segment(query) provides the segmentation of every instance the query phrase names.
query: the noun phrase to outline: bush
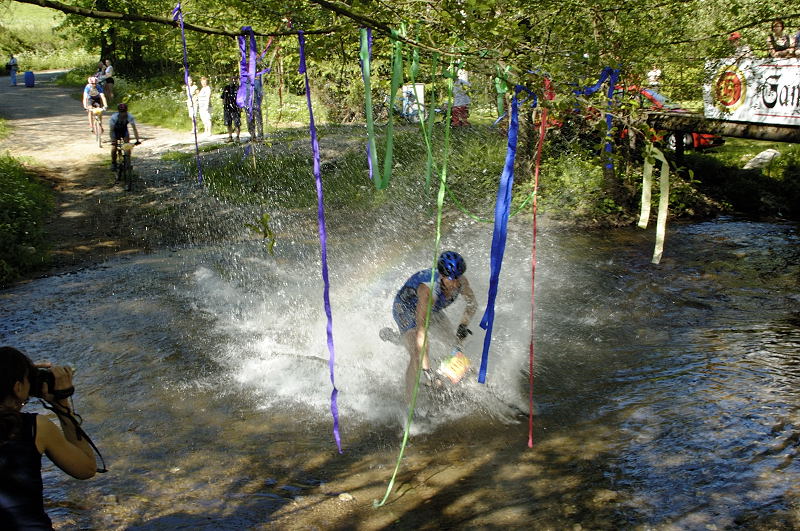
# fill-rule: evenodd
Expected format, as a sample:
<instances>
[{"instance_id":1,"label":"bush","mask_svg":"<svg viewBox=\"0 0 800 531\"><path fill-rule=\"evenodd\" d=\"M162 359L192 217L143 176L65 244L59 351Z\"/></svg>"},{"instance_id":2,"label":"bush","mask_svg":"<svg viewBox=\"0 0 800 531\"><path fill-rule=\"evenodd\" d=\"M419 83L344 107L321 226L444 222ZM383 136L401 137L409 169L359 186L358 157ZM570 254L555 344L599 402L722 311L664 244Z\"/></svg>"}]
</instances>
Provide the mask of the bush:
<instances>
[{"instance_id":1,"label":"bush","mask_svg":"<svg viewBox=\"0 0 800 531\"><path fill-rule=\"evenodd\" d=\"M53 200L50 190L26 171L19 162L8 155L1 155L0 160L0 251L0 285L5 285L18 278L21 273L38 268L46 263L47 257L43 227L44 221L53 208Z\"/></svg>"}]
</instances>

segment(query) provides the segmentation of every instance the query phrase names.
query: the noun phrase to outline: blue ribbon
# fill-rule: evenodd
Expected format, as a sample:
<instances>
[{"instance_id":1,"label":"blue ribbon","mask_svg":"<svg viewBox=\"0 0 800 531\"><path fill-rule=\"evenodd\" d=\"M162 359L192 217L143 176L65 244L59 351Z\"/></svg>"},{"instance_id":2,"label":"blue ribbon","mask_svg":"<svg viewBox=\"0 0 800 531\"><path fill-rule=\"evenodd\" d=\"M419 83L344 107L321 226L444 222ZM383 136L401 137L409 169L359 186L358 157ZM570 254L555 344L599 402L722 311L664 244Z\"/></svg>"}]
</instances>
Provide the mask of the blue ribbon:
<instances>
[{"instance_id":1,"label":"blue ribbon","mask_svg":"<svg viewBox=\"0 0 800 531\"><path fill-rule=\"evenodd\" d=\"M338 393L334 379L335 356L332 329L332 314L329 293L330 287L327 262L327 242L321 173L320 168L320 153L311 100L309 80L306 67L305 46L304 32L298 31L300 62L299 73L304 75L307 104L309 113L311 144L313 155L313 173L315 178L318 203L318 222L321 248L322 276L324 284L323 298L325 311L327 318L327 343L330 356L329 363L330 380L333 387L331 395L331 410L333 418L333 434L340 454L342 452L339 427L337 399Z\"/></svg>"},{"instance_id":2,"label":"blue ribbon","mask_svg":"<svg viewBox=\"0 0 800 531\"><path fill-rule=\"evenodd\" d=\"M491 248L490 271L490 280L487 307L479 326L487 331L484 338L484 345L478 379L479 383L485 383L488 363L488 355L491 342L495 311L495 303L497 295L499 279L507 236L507 227L512 196L512 191L514 175L514 166L517 147L519 124L518 115L519 103L518 96L521 91L531 92L523 87L517 86L511 103L510 118L508 133L508 145L504 168L500 178L495 209L495 221Z\"/></svg>"},{"instance_id":3,"label":"blue ribbon","mask_svg":"<svg viewBox=\"0 0 800 531\"><path fill-rule=\"evenodd\" d=\"M187 47L181 3L178 3L172 12L172 17L173 21L178 21L180 26L181 32L183 52L184 78L190 105L194 108L191 93L189 89L189 68ZM198 183L202 183L202 169L200 159L198 138L197 137L197 126L195 113L192 111L192 116L196 155L196 162L198 173Z\"/></svg>"},{"instance_id":4,"label":"blue ribbon","mask_svg":"<svg viewBox=\"0 0 800 531\"><path fill-rule=\"evenodd\" d=\"M609 67L605 67L602 71L599 79L597 83L591 86L574 90L573 93L577 95L584 95L588 96L593 94L601 88L603 83L607 80L609 84L607 92L607 103L609 111L605 114L605 118L607 127L606 140L604 150L608 155L607 161L605 167L609 169L613 169L613 160L611 154L613 150L611 140L612 120L612 116L610 112L613 106L613 93L620 74L620 70Z\"/></svg>"}]
</instances>

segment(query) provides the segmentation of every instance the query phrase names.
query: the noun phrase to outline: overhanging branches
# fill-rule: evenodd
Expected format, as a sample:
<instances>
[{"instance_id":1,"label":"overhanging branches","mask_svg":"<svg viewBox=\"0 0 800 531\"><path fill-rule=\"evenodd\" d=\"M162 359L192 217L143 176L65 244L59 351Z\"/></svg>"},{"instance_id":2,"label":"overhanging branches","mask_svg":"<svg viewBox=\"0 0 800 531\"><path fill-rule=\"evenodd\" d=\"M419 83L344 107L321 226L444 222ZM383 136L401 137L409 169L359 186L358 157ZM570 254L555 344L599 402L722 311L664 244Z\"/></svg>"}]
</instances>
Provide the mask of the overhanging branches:
<instances>
[{"instance_id":1,"label":"overhanging branches","mask_svg":"<svg viewBox=\"0 0 800 531\"><path fill-rule=\"evenodd\" d=\"M52 0L12 0L16 2L31 4L60 11L64 13L90 18L135 22L141 22L161 24L177 28L180 24L171 18L135 13L124 13L112 11L104 11L79 7ZM351 11L331 2L324 0L307 0L311 3L315 4L324 9L349 19L361 26L368 27L388 36L392 36L392 27L387 23L381 22ZM184 29L188 31L232 37L237 37L242 34L240 30L230 30L197 25L184 22ZM394 38L405 43L418 48L448 56L456 56L473 55L468 53L447 51L438 49L396 34ZM306 35L321 35L334 33L343 29L340 25L331 28L303 30ZM253 31L255 35L271 37L288 36L296 35L298 31L266 32Z\"/></svg>"}]
</instances>

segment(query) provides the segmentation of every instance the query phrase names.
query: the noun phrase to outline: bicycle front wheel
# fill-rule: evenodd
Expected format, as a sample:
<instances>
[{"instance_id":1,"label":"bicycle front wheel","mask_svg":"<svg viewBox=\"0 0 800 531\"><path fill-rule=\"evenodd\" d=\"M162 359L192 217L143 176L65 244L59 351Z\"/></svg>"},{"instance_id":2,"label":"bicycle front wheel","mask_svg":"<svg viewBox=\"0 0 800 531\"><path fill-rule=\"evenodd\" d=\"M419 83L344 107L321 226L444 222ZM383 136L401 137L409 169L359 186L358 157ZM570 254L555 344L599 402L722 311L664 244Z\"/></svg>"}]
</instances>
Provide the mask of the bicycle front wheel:
<instances>
[{"instance_id":1,"label":"bicycle front wheel","mask_svg":"<svg viewBox=\"0 0 800 531\"><path fill-rule=\"evenodd\" d=\"M100 120L96 117L95 116L94 125L96 139L98 147L102 148L102 134Z\"/></svg>"},{"instance_id":2,"label":"bicycle front wheel","mask_svg":"<svg viewBox=\"0 0 800 531\"><path fill-rule=\"evenodd\" d=\"M131 159L129 152L125 152L122 165L125 178L126 188L129 192L133 190L133 173Z\"/></svg>"}]
</instances>

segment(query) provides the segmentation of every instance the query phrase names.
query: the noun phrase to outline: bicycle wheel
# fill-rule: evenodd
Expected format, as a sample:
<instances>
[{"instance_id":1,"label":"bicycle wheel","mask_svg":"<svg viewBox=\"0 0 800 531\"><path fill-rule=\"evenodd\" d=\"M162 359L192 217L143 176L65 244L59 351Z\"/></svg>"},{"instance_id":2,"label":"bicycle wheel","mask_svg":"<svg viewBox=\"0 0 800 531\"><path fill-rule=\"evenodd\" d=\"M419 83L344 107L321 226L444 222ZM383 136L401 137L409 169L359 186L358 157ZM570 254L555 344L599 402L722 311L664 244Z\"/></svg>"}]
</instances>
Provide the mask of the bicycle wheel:
<instances>
[{"instance_id":1,"label":"bicycle wheel","mask_svg":"<svg viewBox=\"0 0 800 531\"><path fill-rule=\"evenodd\" d=\"M125 183L125 179L124 158L122 152L118 147L117 150L117 156L116 161L117 159L116 176L116 182Z\"/></svg>"},{"instance_id":2,"label":"bicycle wheel","mask_svg":"<svg viewBox=\"0 0 800 531\"><path fill-rule=\"evenodd\" d=\"M102 135L100 121L99 117L95 114L94 122L94 126L96 138L98 146L98 147L102 148Z\"/></svg>"},{"instance_id":3,"label":"bicycle wheel","mask_svg":"<svg viewBox=\"0 0 800 531\"><path fill-rule=\"evenodd\" d=\"M133 173L130 153L127 151L125 151L123 157L123 165L126 182L126 188L129 192L133 190Z\"/></svg>"}]
</instances>

